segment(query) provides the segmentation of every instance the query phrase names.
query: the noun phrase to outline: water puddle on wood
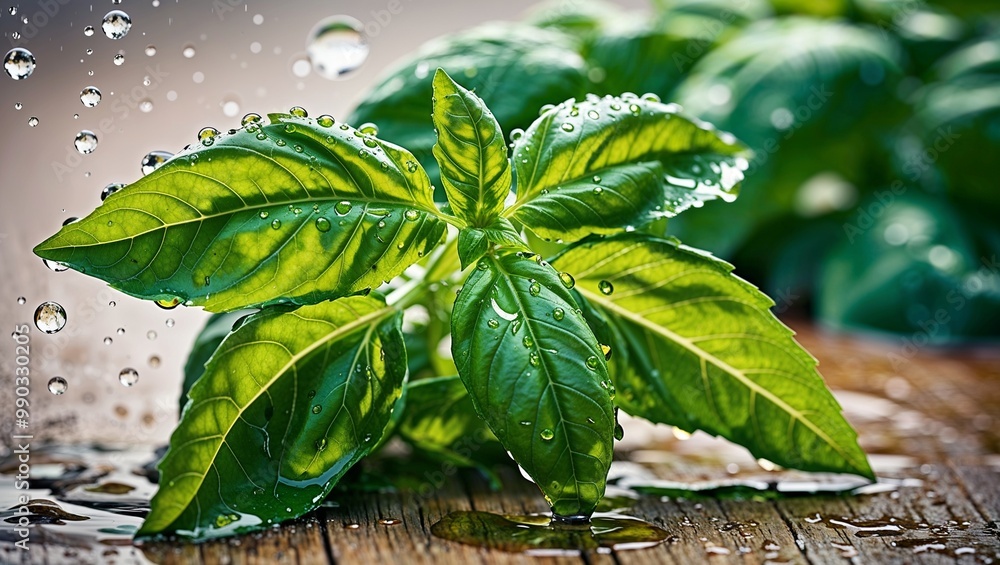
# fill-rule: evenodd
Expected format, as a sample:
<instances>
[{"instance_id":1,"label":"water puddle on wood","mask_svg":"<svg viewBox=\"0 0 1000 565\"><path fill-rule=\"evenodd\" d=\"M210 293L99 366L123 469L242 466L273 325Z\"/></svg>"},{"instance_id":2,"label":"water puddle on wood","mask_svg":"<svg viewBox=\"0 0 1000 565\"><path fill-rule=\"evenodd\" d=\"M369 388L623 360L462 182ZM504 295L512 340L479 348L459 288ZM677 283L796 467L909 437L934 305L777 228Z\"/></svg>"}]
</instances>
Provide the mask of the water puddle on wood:
<instances>
[{"instance_id":1,"label":"water puddle on wood","mask_svg":"<svg viewBox=\"0 0 1000 565\"><path fill-rule=\"evenodd\" d=\"M610 513L597 513L587 524L557 524L549 515L502 515L485 512L464 511L450 513L432 526L431 531L435 536L451 541L479 547L531 555L572 555L591 552L604 553L651 548L665 541L671 536L668 532L654 525L636 518Z\"/></svg>"}]
</instances>

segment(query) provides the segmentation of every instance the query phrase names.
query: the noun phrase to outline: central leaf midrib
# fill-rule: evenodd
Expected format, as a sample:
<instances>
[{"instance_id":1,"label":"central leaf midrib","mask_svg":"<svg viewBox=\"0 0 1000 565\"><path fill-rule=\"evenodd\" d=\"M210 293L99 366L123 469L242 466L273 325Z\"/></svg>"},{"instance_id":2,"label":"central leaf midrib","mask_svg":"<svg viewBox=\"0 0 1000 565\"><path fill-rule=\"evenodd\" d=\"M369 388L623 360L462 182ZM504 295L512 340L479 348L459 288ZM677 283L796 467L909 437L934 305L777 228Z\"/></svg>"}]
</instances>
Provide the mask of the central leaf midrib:
<instances>
[{"instance_id":1,"label":"central leaf midrib","mask_svg":"<svg viewBox=\"0 0 1000 565\"><path fill-rule=\"evenodd\" d=\"M346 324L337 327L322 338L317 340L298 353L292 356L288 362L275 372L266 383L260 386L258 391L239 409L237 417L233 418L224 432L212 435L222 438L212 455L212 462L214 463L223 444L227 443L227 439L233 427L247 409L254 404L264 391L268 390L280 376L284 374L299 361L335 337L348 335L368 324L372 324L393 311L395 307L387 306ZM194 499L200 490L206 476L212 465L205 472L201 473L191 498ZM311 317L312 321L332 322ZM177 519L176 515L171 522Z\"/></svg>"},{"instance_id":2,"label":"central leaf midrib","mask_svg":"<svg viewBox=\"0 0 1000 565\"><path fill-rule=\"evenodd\" d=\"M583 288L577 288L587 299L613 311L620 316L668 339L680 345L703 360L714 365L734 377L752 391L766 398L791 416L794 420L799 421L831 447L847 461L851 461L852 467L856 467L853 459L841 449L839 445L802 413L793 408L769 391L748 378L744 373L715 356L698 347L688 339L648 320L618 305L613 301Z\"/></svg>"},{"instance_id":3,"label":"central leaf midrib","mask_svg":"<svg viewBox=\"0 0 1000 565\"><path fill-rule=\"evenodd\" d=\"M541 343L529 322L528 312L521 300L521 298L508 273L503 268L502 263L494 257L493 262L496 264L498 271L506 283L518 305L519 311L524 315L526 331L530 332L535 344ZM567 420L563 415L561 403L558 401L557 397L553 392L554 403L558 412L559 420L561 426L566 447L570 454L569 458L572 475L578 496L579 496L579 480L574 457L575 452L570 446L572 445L570 440L568 428L566 424ZM547 363L545 363L544 358L539 350L539 356L545 369L545 374L548 382L548 386L554 390L555 384L551 378Z\"/></svg>"},{"instance_id":4,"label":"central leaf midrib","mask_svg":"<svg viewBox=\"0 0 1000 565\"><path fill-rule=\"evenodd\" d=\"M443 219L438 209L432 210L414 203L409 203L391 200L373 199L366 197L359 198L337 195L328 197L315 197L277 202L269 202L237 208L213 214L204 215L178 222L164 223L151 229L133 234L122 238L102 240L93 243L66 245L55 247L43 247L38 251L47 251L71 248L84 248L104 245L132 240L168 228L200 223L213 219L232 215L242 212L251 211L274 207L283 207L291 205L333 201L346 201L354 203L392 207L400 207L422 211L434 215L438 220ZM108 211L100 216L95 216L95 219L116 212L122 208L116 208ZM145 192L141 194L160 195L165 195L168 193L152 192ZM83 231L92 237L96 237L80 227L77 231Z\"/></svg>"}]
</instances>

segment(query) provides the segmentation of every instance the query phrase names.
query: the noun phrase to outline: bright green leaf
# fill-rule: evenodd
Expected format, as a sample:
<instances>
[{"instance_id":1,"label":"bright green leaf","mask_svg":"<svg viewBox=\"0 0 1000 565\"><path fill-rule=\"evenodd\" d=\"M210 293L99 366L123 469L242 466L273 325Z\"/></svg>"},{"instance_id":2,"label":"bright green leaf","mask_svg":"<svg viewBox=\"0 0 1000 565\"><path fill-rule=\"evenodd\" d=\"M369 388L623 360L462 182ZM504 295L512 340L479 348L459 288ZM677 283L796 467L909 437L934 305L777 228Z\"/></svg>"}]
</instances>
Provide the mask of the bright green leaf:
<instances>
[{"instance_id":1,"label":"bright green leaf","mask_svg":"<svg viewBox=\"0 0 1000 565\"><path fill-rule=\"evenodd\" d=\"M111 196L89 216L66 226L35 249L35 253L106 281L113 287L140 298L184 302L217 312L284 302L304 304L364 291L397 275L437 245L446 228L434 204L428 178L410 152L343 125L324 126L312 119L275 114L268 125L251 124L232 135L219 136L210 144L182 152L155 171Z\"/></svg>"},{"instance_id":2,"label":"bright green leaf","mask_svg":"<svg viewBox=\"0 0 1000 565\"><path fill-rule=\"evenodd\" d=\"M569 100L545 112L515 143L513 158L517 181L517 201L503 214L523 223L542 238L575 240L592 233L606 234L647 223L659 217L672 216L692 206L701 206L704 201L719 198L729 201L735 199L747 164L742 145L732 136L696 119L681 114L677 106L632 96L602 98L590 95L583 101Z\"/></svg>"},{"instance_id":3,"label":"bright green leaf","mask_svg":"<svg viewBox=\"0 0 1000 565\"><path fill-rule=\"evenodd\" d=\"M228 313L212 315L197 337L188 356L184 368L184 379L179 400L179 413L183 412L184 407L188 400L187 393L193 385L204 373L206 364L223 340L231 331L235 323L252 313L252 311L237 311Z\"/></svg>"},{"instance_id":4,"label":"bright green leaf","mask_svg":"<svg viewBox=\"0 0 1000 565\"><path fill-rule=\"evenodd\" d=\"M226 338L189 394L190 400L171 439L170 448L160 464L160 490L152 500L151 511L138 534L142 538L167 533L202 539L247 531L301 515L318 505L341 476L378 443L403 385L406 369L400 312L371 297L350 297L292 310L271 307L254 315Z\"/></svg>"},{"instance_id":5,"label":"bright green leaf","mask_svg":"<svg viewBox=\"0 0 1000 565\"><path fill-rule=\"evenodd\" d=\"M807 470L855 473L870 478L874 476L853 431L816 370L816 361L792 339L793 333L767 310L774 303L751 285L731 273L731 265L702 252L668 241L638 234L625 234L616 237L588 242L572 248L554 262L557 267L575 274L577 290L604 319L613 336L610 370L618 389L617 403L628 413L690 431L701 429L743 445L756 456L784 466Z\"/></svg>"},{"instance_id":6,"label":"bright green leaf","mask_svg":"<svg viewBox=\"0 0 1000 565\"><path fill-rule=\"evenodd\" d=\"M473 227L485 227L498 217L511 188L512 177L505 139L499 124L480 98L451 79L444 70L439 68L435 74L433 86L434 95L433 120L438 139L432 150L440 168L441 179L452 210Z\"/></svg>"},{"instance_id":7,"label":"bright green leaf","mask_svg":"<svg viewBox=\"0 0 1000 565\"><path fill-rule=\"evenodd\" d=\"M551 267L521 252L483 259L471 273L455 303L452 321L452 349L457 368L476 408L503 445L543 492L555 513L562 515L590 514L603 495L612 453L614 420L607 369L600 346L581 315L572 296Z\"/></svg>"}]
</instances>

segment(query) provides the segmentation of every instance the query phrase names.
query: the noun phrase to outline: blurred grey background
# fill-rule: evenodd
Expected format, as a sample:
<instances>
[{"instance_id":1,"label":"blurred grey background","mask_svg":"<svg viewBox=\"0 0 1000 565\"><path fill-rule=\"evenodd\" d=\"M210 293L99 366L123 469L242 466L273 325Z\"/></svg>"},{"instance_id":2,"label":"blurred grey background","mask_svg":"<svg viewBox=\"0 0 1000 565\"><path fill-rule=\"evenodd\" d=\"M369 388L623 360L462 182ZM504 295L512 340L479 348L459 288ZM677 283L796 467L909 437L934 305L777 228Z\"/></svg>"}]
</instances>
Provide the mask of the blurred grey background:
<instances>
[{"instance_id":1,"label":"blurred grey background","mask_svg":"<svg viewBox=\"0 0 1000 565\"><path fill-rule=\"evenodd\" d=\"M244 113L282 111L299 104L313 114L345 115L387 67L431 38L490 20L519 20L534 1L458 2L419 0L244 2L237 0L137 0L85 2L74 0L46 0L39 2L6 2L0 8L0 32L8 49L22 46L33 53L38 65L29 79L18 81L0 75L0 304L4 332L13 332L15 324L31 323L35 307L49 299L65 306L69 322L61 332L47 336L31 326L31 430L37 439L123 443L165 441L175 421L182 367L191 343L208 315L200 309L177 308L168 312L110 289L101 282L72 271L53 273L30 250L57 229L66 218L85 215L99 204L102 187L113 182L131 182L140 177L140 159L151 150L179 151L206 125L222 130L237 126ZM312 73L301 78L291 71L294 62L304 57L309 32L321 18L344 14L365 23L371 53L363 66L343 80L331 81ZM0 414L13 415L14 342L9 340L0 350ZM125 38L112 41L101 32L102 17L113 8L127 12L134 23ZM98 133L99 145L92 154L80 156L73 147L74 136L84 128ZM92 85L103 91L103 101L88 109L79 101L82 88ZM141 374L138 383L129 389L119 384L118 373L129 366ZM69 381L66 393L55 397L45 386L57 374ZM14 417L4 417L0 424L0 452L8 444ZM623 7L644 7L642 0L620 0ZM125 57L122 65L113 62L119 52ZM88 25L97 30L89 37L84 32Z\"/></svg>"}]
</instances>

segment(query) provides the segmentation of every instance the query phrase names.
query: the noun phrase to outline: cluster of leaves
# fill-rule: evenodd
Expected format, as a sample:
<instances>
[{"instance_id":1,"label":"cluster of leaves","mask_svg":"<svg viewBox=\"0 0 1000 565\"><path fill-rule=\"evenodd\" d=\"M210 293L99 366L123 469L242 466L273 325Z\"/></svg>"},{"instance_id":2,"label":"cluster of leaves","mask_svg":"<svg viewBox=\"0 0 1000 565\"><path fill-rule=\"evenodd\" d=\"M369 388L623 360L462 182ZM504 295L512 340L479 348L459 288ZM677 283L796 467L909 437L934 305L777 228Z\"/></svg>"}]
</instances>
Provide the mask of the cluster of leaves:
<instances>
[{"instance_id":1,"label":"cluster of leaves","mask_svg":"<svg viewBox=\"0 0 1000 565\"><path fill-rule=\"evenodd\" d=\"M1000 198L987 163L1000 149L1000 108L996 88L1000 57L1000 20L996 6L982 0L954 2L913 2L906 0L829 0L822 2L691 0L654 0L651 12L634 13L600 2L554 0L534 11L524 23L487 25L433 41L390 72L348 119L353 123L378 121L384 138L408 146L436 179L429 120L430 69L440 66L481 95L506 129L528 128L539 105L591 93L652 92L683 107L685 111L736 135L755 152L742 198L731 206L694 210L670 223L669 234L744 266L743 274L778 298L783 310L814 307L818 318L833 326L872 328L904 334L926 333L927 322L943 310L949 322L925 338L942 341L999 335L992 321L1000 311L1000 275L994 258L1000 253L1000 234L993 220L1000 212ZM888 227L909 237L905 243L883 236Z\"/></svg>"},{"instance_id":2,"label":"cluster of leaves","mask_svg":"<svg viewBox=\"0 0 1000 565\"><path fill-rule=\"evenodd\" d=\"M139 536L173 533L200 539L252 530L301 515L318 505L353 464L397 433L416 447L458 464L474 464L475 453L457 446L465 437L501 445L534 481L558 516L589 516L604 494L619 411L692 431L702 429L746 446L757 456L800 469L873 474L838 406L816 371L815 361L767 309L774 303L713 256L650 233L649 225L710 199L733 200L747 164L745 149L735 138L650 95L587 96L548 107L508 145L500 125L482 99L439 70L433 76L433 154L447 203L439 205L425 169L408 150L378 138L373 125L359 129L299 110L270 116L267 124L252 114L241 129L190 147L36 247L35 253L106 281L123 292L167 305L182 303L217 312L200 337L188 363L182 417L160 466L161 486ZM541 238L563 240L563 250L546 261L532 249ZM451 356L440 354L449 333Z\"/></svg>"}]
</instances>

